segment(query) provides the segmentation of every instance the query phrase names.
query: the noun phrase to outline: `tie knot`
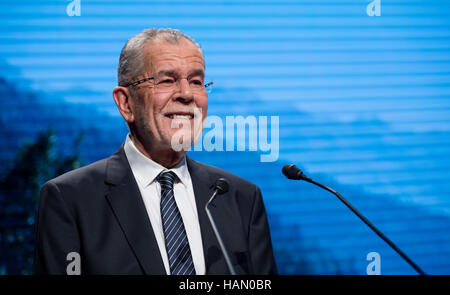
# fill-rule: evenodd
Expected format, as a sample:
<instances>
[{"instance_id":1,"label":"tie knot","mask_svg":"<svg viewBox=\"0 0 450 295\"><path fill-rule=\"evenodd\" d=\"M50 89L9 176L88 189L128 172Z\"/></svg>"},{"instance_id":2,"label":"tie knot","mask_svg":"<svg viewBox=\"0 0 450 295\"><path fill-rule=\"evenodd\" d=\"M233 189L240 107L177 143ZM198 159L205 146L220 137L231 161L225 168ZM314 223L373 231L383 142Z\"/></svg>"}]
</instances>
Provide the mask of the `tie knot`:
<instances>
[{"instance_id":1,"label":"tie knot","mask_svg":"<svg viewBox=\"0 0 450 295\"><path fill-rule=\"evenodd\" d=\"M162 189L167 189L172 190L173 188L174 182L177 177L175 173L171 171L167 172L165 172L160 174L157 179L160 184Z\"/></svg>"}]
</instances>

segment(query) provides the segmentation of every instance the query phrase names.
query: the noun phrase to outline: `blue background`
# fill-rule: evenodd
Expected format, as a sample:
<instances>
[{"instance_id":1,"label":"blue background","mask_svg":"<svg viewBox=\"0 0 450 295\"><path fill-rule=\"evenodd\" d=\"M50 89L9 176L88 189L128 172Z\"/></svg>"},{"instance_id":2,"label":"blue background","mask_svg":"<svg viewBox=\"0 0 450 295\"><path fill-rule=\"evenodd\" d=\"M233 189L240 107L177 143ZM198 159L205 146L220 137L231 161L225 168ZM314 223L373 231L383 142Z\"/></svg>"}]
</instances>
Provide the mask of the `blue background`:
<instances>
[{"instance_id":1,"label":"blue background","mask_svg":"<svg viewBox=\"0 0 450 295\"><path fill-rule=\"evenodd\" d=\"M7 170L21 143L35 139L38 132L53 126L62 152L72 154L74 137L81 132L85 135L79 147L84 165L105 157L115 151L124 140L127 130L110 94L116 83L116 70L120 51L127 39L148 27L175 27L196 39L203 46L208 76L214 80L214 89L209 98L209 115L280 116L280 154L277 162L261 163L259 152L189 152L192 158L220 167L260 185L269 216L276 261L281 274L366 274L367 254L374 251L381 254L381 274L415 274L414 270L332 195L307 183L290 181L283 177L281 169L285 163L296 163L311 177L334 188L348 199L429 274L450 274L450 150L450 1L403 0L381 1L381 17L370 17L365 13L369 1L359 0L209 1L81 1L81 16L70 17L65 13L69 1L1 1L0 12L0 173Z\"/></svg>"}]
</instances>

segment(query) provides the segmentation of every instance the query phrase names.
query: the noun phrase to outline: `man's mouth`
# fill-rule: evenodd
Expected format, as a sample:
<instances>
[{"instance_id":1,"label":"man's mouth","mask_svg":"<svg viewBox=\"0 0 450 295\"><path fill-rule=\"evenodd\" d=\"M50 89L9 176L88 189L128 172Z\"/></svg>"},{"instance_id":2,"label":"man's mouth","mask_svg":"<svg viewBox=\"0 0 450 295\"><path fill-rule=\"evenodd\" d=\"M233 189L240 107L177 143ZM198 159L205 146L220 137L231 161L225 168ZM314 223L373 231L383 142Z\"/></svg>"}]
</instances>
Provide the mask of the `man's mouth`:
<instances>
[{"instance_id":1,"label":"man's mouth","mask_svg":"<svg viewBox=\"0 0 450 295\"><path fill-rule=\"evenodd\" d=\"M194 114L184 113L168 113L170 114L166 114L165 116L170 118L173 119L192 119L194 118Z\"/></svg>"}]
</instances>

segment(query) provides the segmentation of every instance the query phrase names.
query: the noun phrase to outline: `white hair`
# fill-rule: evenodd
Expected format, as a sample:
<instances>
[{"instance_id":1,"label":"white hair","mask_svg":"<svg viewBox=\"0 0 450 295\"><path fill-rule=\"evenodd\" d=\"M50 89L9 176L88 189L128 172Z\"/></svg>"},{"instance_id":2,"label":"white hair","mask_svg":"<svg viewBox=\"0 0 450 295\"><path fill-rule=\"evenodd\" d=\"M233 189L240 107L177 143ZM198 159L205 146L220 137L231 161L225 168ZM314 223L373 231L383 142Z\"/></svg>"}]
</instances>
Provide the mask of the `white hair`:
<instances>
[{"instance_id":1,"label":"white hair","mask_svg":"<svg viewBox=\"0 0 450 295\"><path fill-rule=\"evenodd\" d=\"M193 43L199 50L203 54L201 47L194 39L182 33L180 30L168 28L161 29L153 28L146 29L136 35L127 41L121 52L117 73L118 85L122 86L132 82L136 77L142 73L144 65L143 54L143 47L149 42L159 40L171 43L177 43L183 38Z\"/></svg>"}]
</instances>

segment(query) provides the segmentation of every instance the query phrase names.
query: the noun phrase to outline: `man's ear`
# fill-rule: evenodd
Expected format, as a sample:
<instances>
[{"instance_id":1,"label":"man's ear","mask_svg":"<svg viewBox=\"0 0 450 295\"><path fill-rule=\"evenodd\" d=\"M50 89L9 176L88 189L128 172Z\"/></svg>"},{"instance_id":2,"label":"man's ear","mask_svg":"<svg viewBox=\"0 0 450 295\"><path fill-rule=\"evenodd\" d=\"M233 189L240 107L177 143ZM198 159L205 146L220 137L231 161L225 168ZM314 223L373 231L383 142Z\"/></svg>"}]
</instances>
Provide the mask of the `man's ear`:
<instances>
[{"instance_id":1,"label":"man's ear","mask_svg":"<svg viewBox=\"0 0 450 295\"><path fill-rule=\"evenodd\" d=\"M134 102L131 96L131 94L128 88L122 86L118 86L113 89L113 97L116 104L122 116L128 123L132 123L135 119L133 111Z\"/></svg>"}]
</instances>

